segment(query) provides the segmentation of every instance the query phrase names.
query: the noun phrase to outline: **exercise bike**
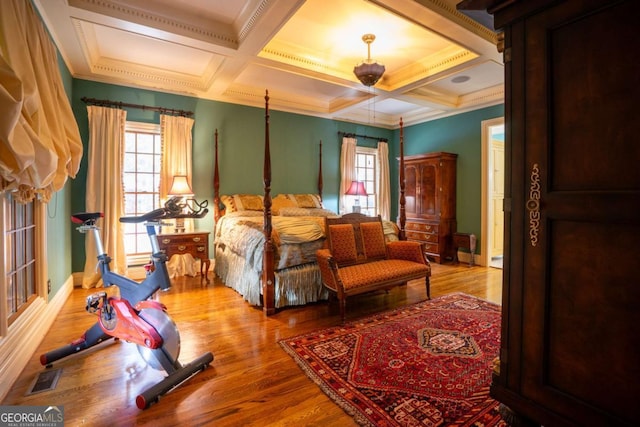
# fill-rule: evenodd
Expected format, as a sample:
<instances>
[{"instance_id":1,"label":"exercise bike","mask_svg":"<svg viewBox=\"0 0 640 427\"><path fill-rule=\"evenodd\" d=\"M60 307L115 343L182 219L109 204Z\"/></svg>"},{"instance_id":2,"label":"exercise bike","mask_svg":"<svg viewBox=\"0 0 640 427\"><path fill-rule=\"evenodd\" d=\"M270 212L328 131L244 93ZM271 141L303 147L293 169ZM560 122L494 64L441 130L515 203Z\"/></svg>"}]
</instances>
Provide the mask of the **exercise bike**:
<instances>
[{"instance_id":1,"label":"exercise bike","mask_svg":"<svg viewBox=\"0 0 640 427\"><path fill-rule=\"evenodd\" d=\"M99 320L78 339L67 345L41 355L40 362L48 368L56 361L94 346L111 338L119 339L136 344L143 359L154 369L165 371L168 376L136 397L137 408L144 409L157 402L159 398L199 372L205 370L214 358L211 352L205 353L187 365L182 365L178 360L180 349L180 339L178 329L167 313L165 305L150 299L158 290L168 290L171 286L166 264L168 258L159 248L156 227L163 225L162 220L177 218L202 218L208 212L207 201L199 203L193 199L182 201L182 197L173 197L163 207L139 216L119 218L122 223L145 223L152 250L151 262L145 266L147 275L141 283L110 271L110 258L105 252L96 221L104 215L100 212L72 214L72 221L81 225L77 229L82 233L92 232L97 250L98 265L105 288L116 285L120 291L120 297L109 296L103 291L87 296L86 311L97 315Z\"/></svg>"}]
</instances>

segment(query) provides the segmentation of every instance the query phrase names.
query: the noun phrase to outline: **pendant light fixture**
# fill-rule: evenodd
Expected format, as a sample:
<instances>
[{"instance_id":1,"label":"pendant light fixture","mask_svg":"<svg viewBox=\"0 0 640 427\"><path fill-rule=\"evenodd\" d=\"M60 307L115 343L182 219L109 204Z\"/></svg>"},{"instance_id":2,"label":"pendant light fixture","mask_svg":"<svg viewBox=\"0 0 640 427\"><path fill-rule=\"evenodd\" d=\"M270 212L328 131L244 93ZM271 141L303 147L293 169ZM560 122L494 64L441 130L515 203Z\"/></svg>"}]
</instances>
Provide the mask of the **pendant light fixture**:
<instances>
[{"instance_id":1,"label":"pendant light fixture","mask_svg":"<svg viewBox=\"0 0 640 427\"><path fill-rule=\"evenodd\" d=\"M385 71L385 66L372 60L370 52L371 44L375 39L375 35L371 34L366 34L362 36L362 40L367 44L368 54L367 59L355 67L353 71L356 76L365 86L370 87L376 84L383 75Z\"/></svg>"}]
</instances>

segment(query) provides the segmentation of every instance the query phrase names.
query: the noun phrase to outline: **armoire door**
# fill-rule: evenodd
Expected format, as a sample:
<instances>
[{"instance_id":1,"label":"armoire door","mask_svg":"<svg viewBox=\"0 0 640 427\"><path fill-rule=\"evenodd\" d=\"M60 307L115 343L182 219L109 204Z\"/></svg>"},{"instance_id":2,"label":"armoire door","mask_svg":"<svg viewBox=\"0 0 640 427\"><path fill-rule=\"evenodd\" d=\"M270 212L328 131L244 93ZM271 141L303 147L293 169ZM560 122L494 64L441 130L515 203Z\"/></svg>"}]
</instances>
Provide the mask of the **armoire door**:
<instances>
[{"instance_id":1,"label":"armoire door","mask_svg":"<svg viewBox=\"0 0 640 427\"><path fill-rule=\"evenodd\" d=\"M418 183L419 171L415 164L405 164L405 212L408 218L416 218L418 215Z\"/></svg>"},{"instance_id":2,"label":"armoire door","mask_svg":"<svg viewBox=\"0 0 640 427\"><path fill-rule=\"evenodd\" d=\"M640 97L640 50L637 46L637 21L640 9L638 0L618 1L563 1L513 24L506 35L511 61L507 73L511 94L506 108L511 135L511 213L509 266L505 273L505 320L500 384L495 390L498 399L542 423L561 426L560 419L579 425L636 425L640 419L636 401L640 393L640 282L637 247L640 240L640 125L637 102Z\"/></svg>"},{"instance_id":3,"label":"armoire door","mask_svg":"<svg viewBox=\"0 0 640 427\"><path fill-rule=\"evenodd\" d=\"M438 180L437 161L429 161L421 164L420 169L419 183L420 187L419 211L422 218L433 220L438 220L439 207L437 194L439 186Z\"/></svg>"}]
</instances>

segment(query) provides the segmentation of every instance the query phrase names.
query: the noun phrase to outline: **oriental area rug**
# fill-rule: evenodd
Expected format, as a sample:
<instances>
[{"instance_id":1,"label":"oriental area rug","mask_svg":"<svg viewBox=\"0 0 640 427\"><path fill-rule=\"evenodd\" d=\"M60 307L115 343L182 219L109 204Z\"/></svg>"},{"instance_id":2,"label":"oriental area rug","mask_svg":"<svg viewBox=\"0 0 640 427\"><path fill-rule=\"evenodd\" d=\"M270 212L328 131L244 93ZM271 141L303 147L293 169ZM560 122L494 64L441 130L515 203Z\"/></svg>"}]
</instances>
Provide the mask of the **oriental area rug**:
<instances>
[{"instance_id":1,"label":"oriental area rug","mask_svg":"<svg viewBox=\"0 0 640 427\"><path fill-rule=\"evenodd\" d=\"M494 359L499 355L501 310L499 305L461 293L454 293L427 301L329 328L280 341L280 345L321 389L359 424L365 426L506 426L498 412L498 402L488 396Z\"/></svg>"}]
</instances>

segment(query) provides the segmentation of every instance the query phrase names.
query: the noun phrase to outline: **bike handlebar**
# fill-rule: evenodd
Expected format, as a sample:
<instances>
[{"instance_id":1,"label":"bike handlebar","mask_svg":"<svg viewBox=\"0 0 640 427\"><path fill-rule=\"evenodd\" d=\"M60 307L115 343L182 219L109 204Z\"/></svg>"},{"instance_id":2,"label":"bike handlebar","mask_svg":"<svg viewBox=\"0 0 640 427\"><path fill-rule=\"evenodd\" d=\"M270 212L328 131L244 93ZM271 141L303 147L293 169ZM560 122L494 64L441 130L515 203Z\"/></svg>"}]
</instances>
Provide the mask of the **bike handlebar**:
<instances>
[{"instance_id":1,"label":"bike handlebar","mask_svg":"<svg viewBox=\"0 0 640 427\"><path fill-rule=\"evenodd\" d=\"M206 200L201 203L199 203L193 199L187 199L185 202L181 203L182 197L176 196L170 199L166 202L164 207L149 212L139 216L121 217L119 222L126 223L136 223L166 219L185 218L192 218L196 219L204 217L208 213L208 209L206 208L208 201ZM197 209L193 207L194 203L197 207ZM187 213L184 213L186 209Z\"/></svg>"},{"instance_id":2,"label":"bike handlebar","mask_svg":"<svg viewBox=\"0 0 640 427\"><path fill-rule=\"evenodd\" d=\"M191 218L195 219L202 218L209 212L206 207L208 203L207 199L200 203L193 199L188 199L181 203L182 197L176 196L168 200L165 204L165 206L138 216L126 216L119 219L121 223L136 223L158 221L165 219L186 218ZM72 221L76 223L94 225L97 220L105 215L100 212L94 212L90 213L84 212L72 215Z\"/></svg>"}]
</instances>

